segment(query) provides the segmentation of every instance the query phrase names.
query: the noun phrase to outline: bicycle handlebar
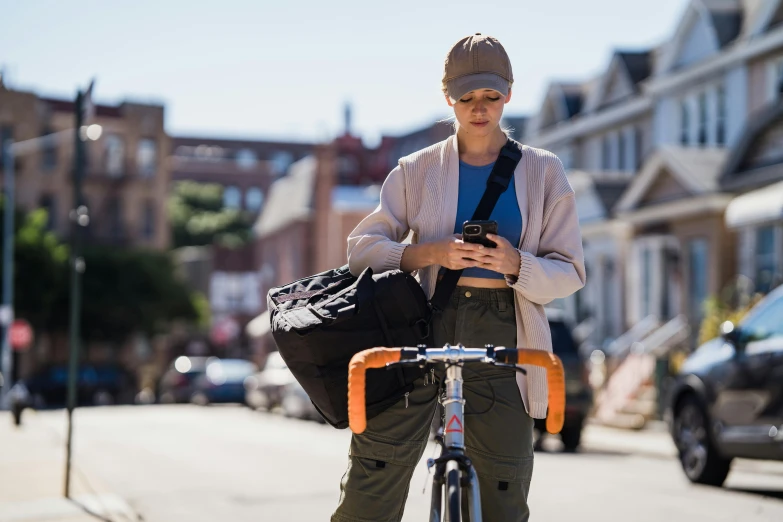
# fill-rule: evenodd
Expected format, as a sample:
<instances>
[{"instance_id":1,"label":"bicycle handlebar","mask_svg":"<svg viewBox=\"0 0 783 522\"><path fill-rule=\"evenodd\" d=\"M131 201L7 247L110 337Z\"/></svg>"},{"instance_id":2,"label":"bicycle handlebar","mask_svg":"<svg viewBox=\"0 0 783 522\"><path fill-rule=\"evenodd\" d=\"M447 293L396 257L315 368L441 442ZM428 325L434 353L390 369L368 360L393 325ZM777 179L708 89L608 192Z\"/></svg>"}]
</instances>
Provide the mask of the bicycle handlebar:
<instances>
[{"instance_id":1,"label":"bicycle handlebar","mask_svg":"<svg viewBox=\"0 0 783 522\"><path fill-rule=\"evenodd\" d=\"M359 434L366 430L366 410L365 397L366 369L382 368L389 364L407 360L423 362L444 361L462 362L470 360L488 362L499 362L522 365L526 364L544 367L547 371L549 408L546 424L547 431L552 434L560 432L564 423L565 399L565 379L562 363L558 356L547 351L528 349L467 349L461 348L419 350L414 348L374 348L362 351L354 355L349 365L348 382L348 404L349 424L353 432Z\"/></svg>"}]
</instances>

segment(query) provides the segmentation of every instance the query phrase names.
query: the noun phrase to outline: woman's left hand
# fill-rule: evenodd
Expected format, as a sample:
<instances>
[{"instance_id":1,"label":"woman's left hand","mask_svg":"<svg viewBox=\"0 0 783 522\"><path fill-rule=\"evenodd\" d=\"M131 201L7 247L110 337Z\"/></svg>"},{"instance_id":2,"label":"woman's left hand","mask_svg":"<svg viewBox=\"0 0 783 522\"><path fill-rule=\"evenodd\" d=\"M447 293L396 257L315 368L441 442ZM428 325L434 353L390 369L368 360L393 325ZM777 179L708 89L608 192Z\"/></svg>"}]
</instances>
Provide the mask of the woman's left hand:
<instances>
[{"instance_id":1,"label":"woman's left hand","mask_svg":"<svg viewBox=\"0 0 783 522\"><path fill-rule=\"evenodd\" d=\"M482 250L483 256L479 267L506 275L517 276L519 273L521 260L519 251L504 237L487 233L486 238L496 243L496 248L486 248Z\"/></svg>"}]
</instances>

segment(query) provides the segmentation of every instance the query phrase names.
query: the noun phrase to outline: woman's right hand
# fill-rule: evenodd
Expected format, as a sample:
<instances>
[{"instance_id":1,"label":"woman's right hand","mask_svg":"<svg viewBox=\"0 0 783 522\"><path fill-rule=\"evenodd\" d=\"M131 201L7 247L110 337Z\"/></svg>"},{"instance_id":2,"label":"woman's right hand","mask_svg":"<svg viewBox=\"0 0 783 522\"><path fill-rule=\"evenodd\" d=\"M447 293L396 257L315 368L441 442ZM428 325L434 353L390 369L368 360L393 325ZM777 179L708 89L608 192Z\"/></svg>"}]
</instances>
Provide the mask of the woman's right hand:
<instances>
[{"instance_id":1,"label":"woman's right hand","mask_svg":"<svg viewBox=\"0 0 783 522\"><path fill-rule=\"evenodd\" d=\"M455 234L435 242L431 243L433 254L434 264L436 264L452 270L459 270L479 266L482 262L484 258L482 251L486 248L482 245L470 243L465 243L462 239L461 234Z\"/></svg>"}]
</instances>

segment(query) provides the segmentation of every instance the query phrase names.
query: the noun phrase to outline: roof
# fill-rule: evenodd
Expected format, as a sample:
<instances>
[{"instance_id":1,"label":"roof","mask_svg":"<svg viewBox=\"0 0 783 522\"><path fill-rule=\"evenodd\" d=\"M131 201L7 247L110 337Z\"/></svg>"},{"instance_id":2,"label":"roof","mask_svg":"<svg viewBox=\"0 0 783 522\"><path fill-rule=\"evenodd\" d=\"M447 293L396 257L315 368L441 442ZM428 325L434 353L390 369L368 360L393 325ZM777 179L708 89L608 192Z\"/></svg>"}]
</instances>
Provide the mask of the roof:
<instances>
[{"instance_id":1,"label":"roof","mask_svg":"<svg viewBox=\"0 0 783 522\"><path fill-rule=\"evenodd\" d=\"M254 235L258 238L263 238L276 232L295 222L308 218L311 214L317 167L317 160L312 156L307 156L291 165L287 175L279 179L272 184L263 210L253 228Z\"/></svg>"},{"instance_id":2,"label":"roof","mask_svg":"<svg viewBox=\"0 0 783 522\"><path fill-rule=\"evenodd\" d=\"M44 103L48 104L52 111L57 112L74 112L75 108L75 101L43 97L39 98ZM118 118L123 117L119 106L113 106L97 104L95 106L95 115L102 117L111 117Z\"/></svg>"},{"instance_id":3,"label":"roof","mask_svg":"<svg viewBox=\"0 0 783 522\"><path fill-rule=\"evenodd\" d=\"M631 182L628 180L620 180L616 181L594 181L594 189L598 197L606 209L608 214L612 214L612 210L629 186Z\"/></svg>"},{"instance_id":4,"label":"roof","mask_svg":"<svg viewBox=\"0 0 783 522\"><path fill-rule=\"evenodd\" d=\"M752 153L759 138L771 127L776 124L783 125L783 97L772 107L768 106L750 117L742 136L733 149L720 178L720 184L726 188L732 188L736 185L742 183L740 179L748 177L743 174L748 170L759 167L759 165L748 165L747 160L748 155Z\"/></svg>"},{"instance_id":5,"label":"roof","mask_svg":"<svg viewBox=\"0 0 783 522\"><path fill-rule=\"evenodd\" d=\"M728 154L728 150L723 148L687 148L676 146L662 146L646 161L640 172L633 180L628 188L618 200L615 210L620 211L626 211L634 208L643 198L649 189L658 178L661 170L665 168L683 187L694 195L700 195L718 192L720 187L718 181Z\"/></svg>"},{"instance_id":6,"label":"roof","mask_svg":"<svg viewBox=\"0 0 783 522\"><path fill-rule=\"evenodd\" d=\"M564 97L565 105L568 113L566 118L571 118L581 112L584 99L584 87L580 84L560 84Z\"/></svg>"},{"instance_id":7,"label":"roof","mask_svg":"<svg viewBox=\"0 0 783 522\"><path fill-rule=\"evenodd\" d=\"M618 51L617 56L624 64L631 80L635 86L650 76L652 72L652 52L648 50L646 51L631 52L629 51Z\"/></svg>"},{"instance_id":8,"label":"roof","mask_svg":"<svg viewBox=\"0 0 783 522\"><path fill-rule=\"evenodd\" d=\"M742 13L739 9L735 12L727 11L718 11L712 10L710 13L712 20L713 26L721 48L725 47L729 43L736 39L739 35L741 30L743 17Z\"/></svg>"}]
</instances>

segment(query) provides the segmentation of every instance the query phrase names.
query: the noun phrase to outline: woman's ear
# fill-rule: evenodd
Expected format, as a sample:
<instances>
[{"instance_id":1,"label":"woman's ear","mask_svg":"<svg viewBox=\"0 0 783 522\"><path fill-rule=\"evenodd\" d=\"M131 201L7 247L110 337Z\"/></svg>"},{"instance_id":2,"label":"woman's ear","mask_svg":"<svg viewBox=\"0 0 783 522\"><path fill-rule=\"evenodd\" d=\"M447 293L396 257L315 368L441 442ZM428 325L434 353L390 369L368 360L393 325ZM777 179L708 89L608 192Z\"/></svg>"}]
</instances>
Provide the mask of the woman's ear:
<instances>
[{"instance_id":1,"label":"woman's ear","mask_svg":"<svg viewBox=\"0 0 783 522\"><path fill-rule=\"evenodd\" d=\"M451 107L455 106L451 99L449 95L448 94L444 94L445 100L446 98L447 104Z\"/></svg>"},{"instance_id":2,"label":"woman's ear","mask_svg":"<svg viewBox=\"0 0 783 522\"><path fill-rule=\"evenodd\" d=\"M510 87L509 90L507 97L506 95L505 104L506 104L510 102L512 97L512 90Z\"/></svg>"}]
</instances>

